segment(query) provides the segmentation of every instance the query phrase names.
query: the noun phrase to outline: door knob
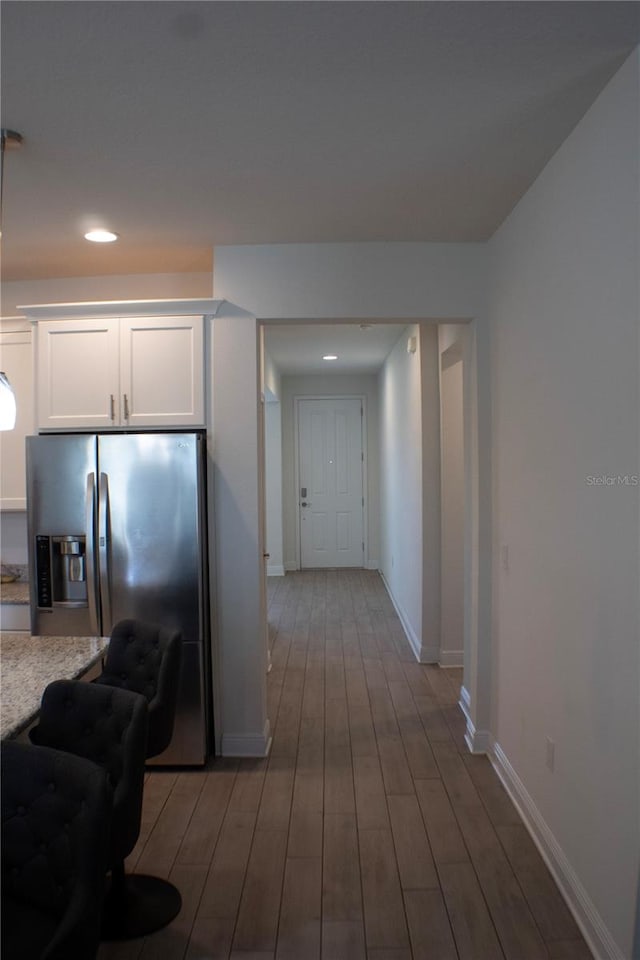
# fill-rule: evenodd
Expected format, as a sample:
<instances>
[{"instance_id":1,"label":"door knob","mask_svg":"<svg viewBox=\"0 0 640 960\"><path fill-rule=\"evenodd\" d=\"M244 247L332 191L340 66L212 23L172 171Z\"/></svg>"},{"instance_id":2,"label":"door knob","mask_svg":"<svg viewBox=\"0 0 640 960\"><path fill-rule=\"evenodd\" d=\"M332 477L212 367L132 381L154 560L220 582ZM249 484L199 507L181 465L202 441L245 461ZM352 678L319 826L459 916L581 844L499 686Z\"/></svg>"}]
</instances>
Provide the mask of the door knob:
<instances>
[{"instance_id":1,"label":"door knob","mask_svg":"<svg viewBox=\"0 0 640 960\"><path fill-rule=\"evenodd\" d=\"M304 501L302 501L301 504L302 507L306 507L311 505L310 502Z\"/></svg>"}]
</instances>

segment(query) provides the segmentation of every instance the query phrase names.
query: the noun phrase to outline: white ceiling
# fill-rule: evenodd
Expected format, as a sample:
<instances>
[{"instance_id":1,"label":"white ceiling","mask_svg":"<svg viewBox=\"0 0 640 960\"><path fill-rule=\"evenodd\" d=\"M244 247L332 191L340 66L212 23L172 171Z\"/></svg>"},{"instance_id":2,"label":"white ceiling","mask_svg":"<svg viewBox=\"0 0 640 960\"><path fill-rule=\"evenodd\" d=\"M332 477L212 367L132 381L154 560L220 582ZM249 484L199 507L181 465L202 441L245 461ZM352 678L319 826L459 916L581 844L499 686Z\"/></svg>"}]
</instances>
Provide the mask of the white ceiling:
<instances>
[{"instance_id":1,"label":"white ceiling","mask_svg":"<svg viewBox=\"0 0 640 960\"><path fill-rule=\"evenodd\" d=\"M390 324L378 323L344 324L268 325L265 329L265 345L267 352L282 374L334 374L349 373L358 374L373 373L379 370L394 345L404 331L406 324ZM339 358L334 361L323 361L323 355L334 354Z\"/></svg>"},{"instance_id":2,"label":"white ceiling","mask_svg":"<svg viewBox=\"0 0 640 960\"><path fill-rule=\"evenodd\" d=\"M5 155L3 277L15 279L119 273L211 270L212 247L223 244L403 240L472 241L489 238L639 39L639 4L623 2L97 2L2 2L2 125L23 133L23 147ZM122 240L108 247L87 244L80 233L98 223L118 231Z\"/></svg>"}]
</instances>

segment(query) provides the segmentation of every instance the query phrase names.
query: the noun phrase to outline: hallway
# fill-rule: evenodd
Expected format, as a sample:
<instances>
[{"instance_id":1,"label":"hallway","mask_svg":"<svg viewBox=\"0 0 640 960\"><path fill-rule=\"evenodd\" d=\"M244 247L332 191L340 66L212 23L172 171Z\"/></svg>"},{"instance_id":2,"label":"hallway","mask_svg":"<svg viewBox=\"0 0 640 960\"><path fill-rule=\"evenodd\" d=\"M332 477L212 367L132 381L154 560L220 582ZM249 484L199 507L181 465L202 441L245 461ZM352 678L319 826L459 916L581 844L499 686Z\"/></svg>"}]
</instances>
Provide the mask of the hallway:
<instances>
[{"instance_id":1,"label":"hallway","mask_svg":"<svg viewBox=\"0 0 640 960\"><path fill-rule=\"evenodd\" d=\"M170 927L143 941L100 946L99 960L144 958L202 960L517 960L588 960L591 956L548 871L486 757L469 755L463 739L464 720L457 704L462 671L416 664L379 575L371 570L299 572L269 580L269 617L273 667L267 681L273 744L268 760L217 760L207 771L153 772L147 777L142 833L128 867L170 877L183 892L183 912Z\"/></svg>"}]
</instances>

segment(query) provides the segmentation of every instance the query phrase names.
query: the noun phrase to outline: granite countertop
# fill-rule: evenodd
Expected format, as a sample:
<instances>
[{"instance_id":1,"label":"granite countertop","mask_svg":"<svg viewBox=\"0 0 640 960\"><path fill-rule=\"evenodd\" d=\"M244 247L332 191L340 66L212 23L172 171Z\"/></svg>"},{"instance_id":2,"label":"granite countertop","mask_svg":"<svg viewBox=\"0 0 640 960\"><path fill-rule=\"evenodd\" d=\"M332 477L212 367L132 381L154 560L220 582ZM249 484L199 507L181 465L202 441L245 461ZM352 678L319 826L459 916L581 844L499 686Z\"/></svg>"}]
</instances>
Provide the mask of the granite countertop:
<instances>
[{"instance_id":1,"label":"granite countertop","mask_svg":"<svg viewBox=\"0 0 640 960\"><path fill-rule=\"evenodd\" d=\"M0 602L6 604L29 605L29 583L22 581L14 581L9 583L2 583L0 586Z\"/></svg>"},{"instance_id":2,"label":"granite countertop","mask_svg":"<svg viewBox=\"0 0 640 960\"><path fill-rule=\"evenodd\" d=\"M3 632L0 636L0 735L3 739L17 734L31 722L37 714L44 689L53 680L78 678L97 662L108 647L109 638L91 637L36 637L18 633Z\"/></svg>"}]
</instances>

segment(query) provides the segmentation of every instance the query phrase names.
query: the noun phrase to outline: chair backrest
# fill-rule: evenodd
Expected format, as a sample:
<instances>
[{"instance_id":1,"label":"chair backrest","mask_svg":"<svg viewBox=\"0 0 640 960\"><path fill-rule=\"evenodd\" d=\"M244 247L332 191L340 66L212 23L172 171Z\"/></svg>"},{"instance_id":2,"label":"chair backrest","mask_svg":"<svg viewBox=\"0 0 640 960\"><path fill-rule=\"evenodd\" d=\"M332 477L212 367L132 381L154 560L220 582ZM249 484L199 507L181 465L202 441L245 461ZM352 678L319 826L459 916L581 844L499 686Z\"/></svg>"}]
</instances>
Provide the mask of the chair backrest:
<instances>
[{"instance_id":1,"label":"chair backrest","mask_svg":"<svg viewBox=\"0 0 640 960\"><path fill-rule=\"evenodd\" d=\"M113 627L103 673L96 679L96 683L132 690L145 696L149 706L149 724L147 750L147 759L156 756L168 747L172 737L179 686L182 654L182 636L179 631L166 628L160 625L134 619L123 619Z\"/></svg>"},{"instance_id":2,"label":"chair backrest","mask_svg":"<svg viewBox=\"0 0 640 960\"><path fill-rule=\"evenodd\" d=\"M106 771L90 761L55 750L7 740L1 750L2 796L2 856L3 956L24 958L30 955L28 944L37 947L37 956L51 957L93 957L98 947L104 878L107 868L107 850L112 799Z\"/></svg>"},{"instance_id":3,"label":"chair backrest","mask_svg":"<svg viewBox=\"0 0 640 960\"><path fill-rule=\"evenodd\" d=\"M59 749L92 760L106 769L113 789L113 807L111 853L114 862L125 858L135 845L140 830L147 732L147 703L144 697L131 691L99 686L81 681L57 680L48 685L42 699L39 724L32 728L29 735L33 743Z\"/></svg>"}]
</instances>

